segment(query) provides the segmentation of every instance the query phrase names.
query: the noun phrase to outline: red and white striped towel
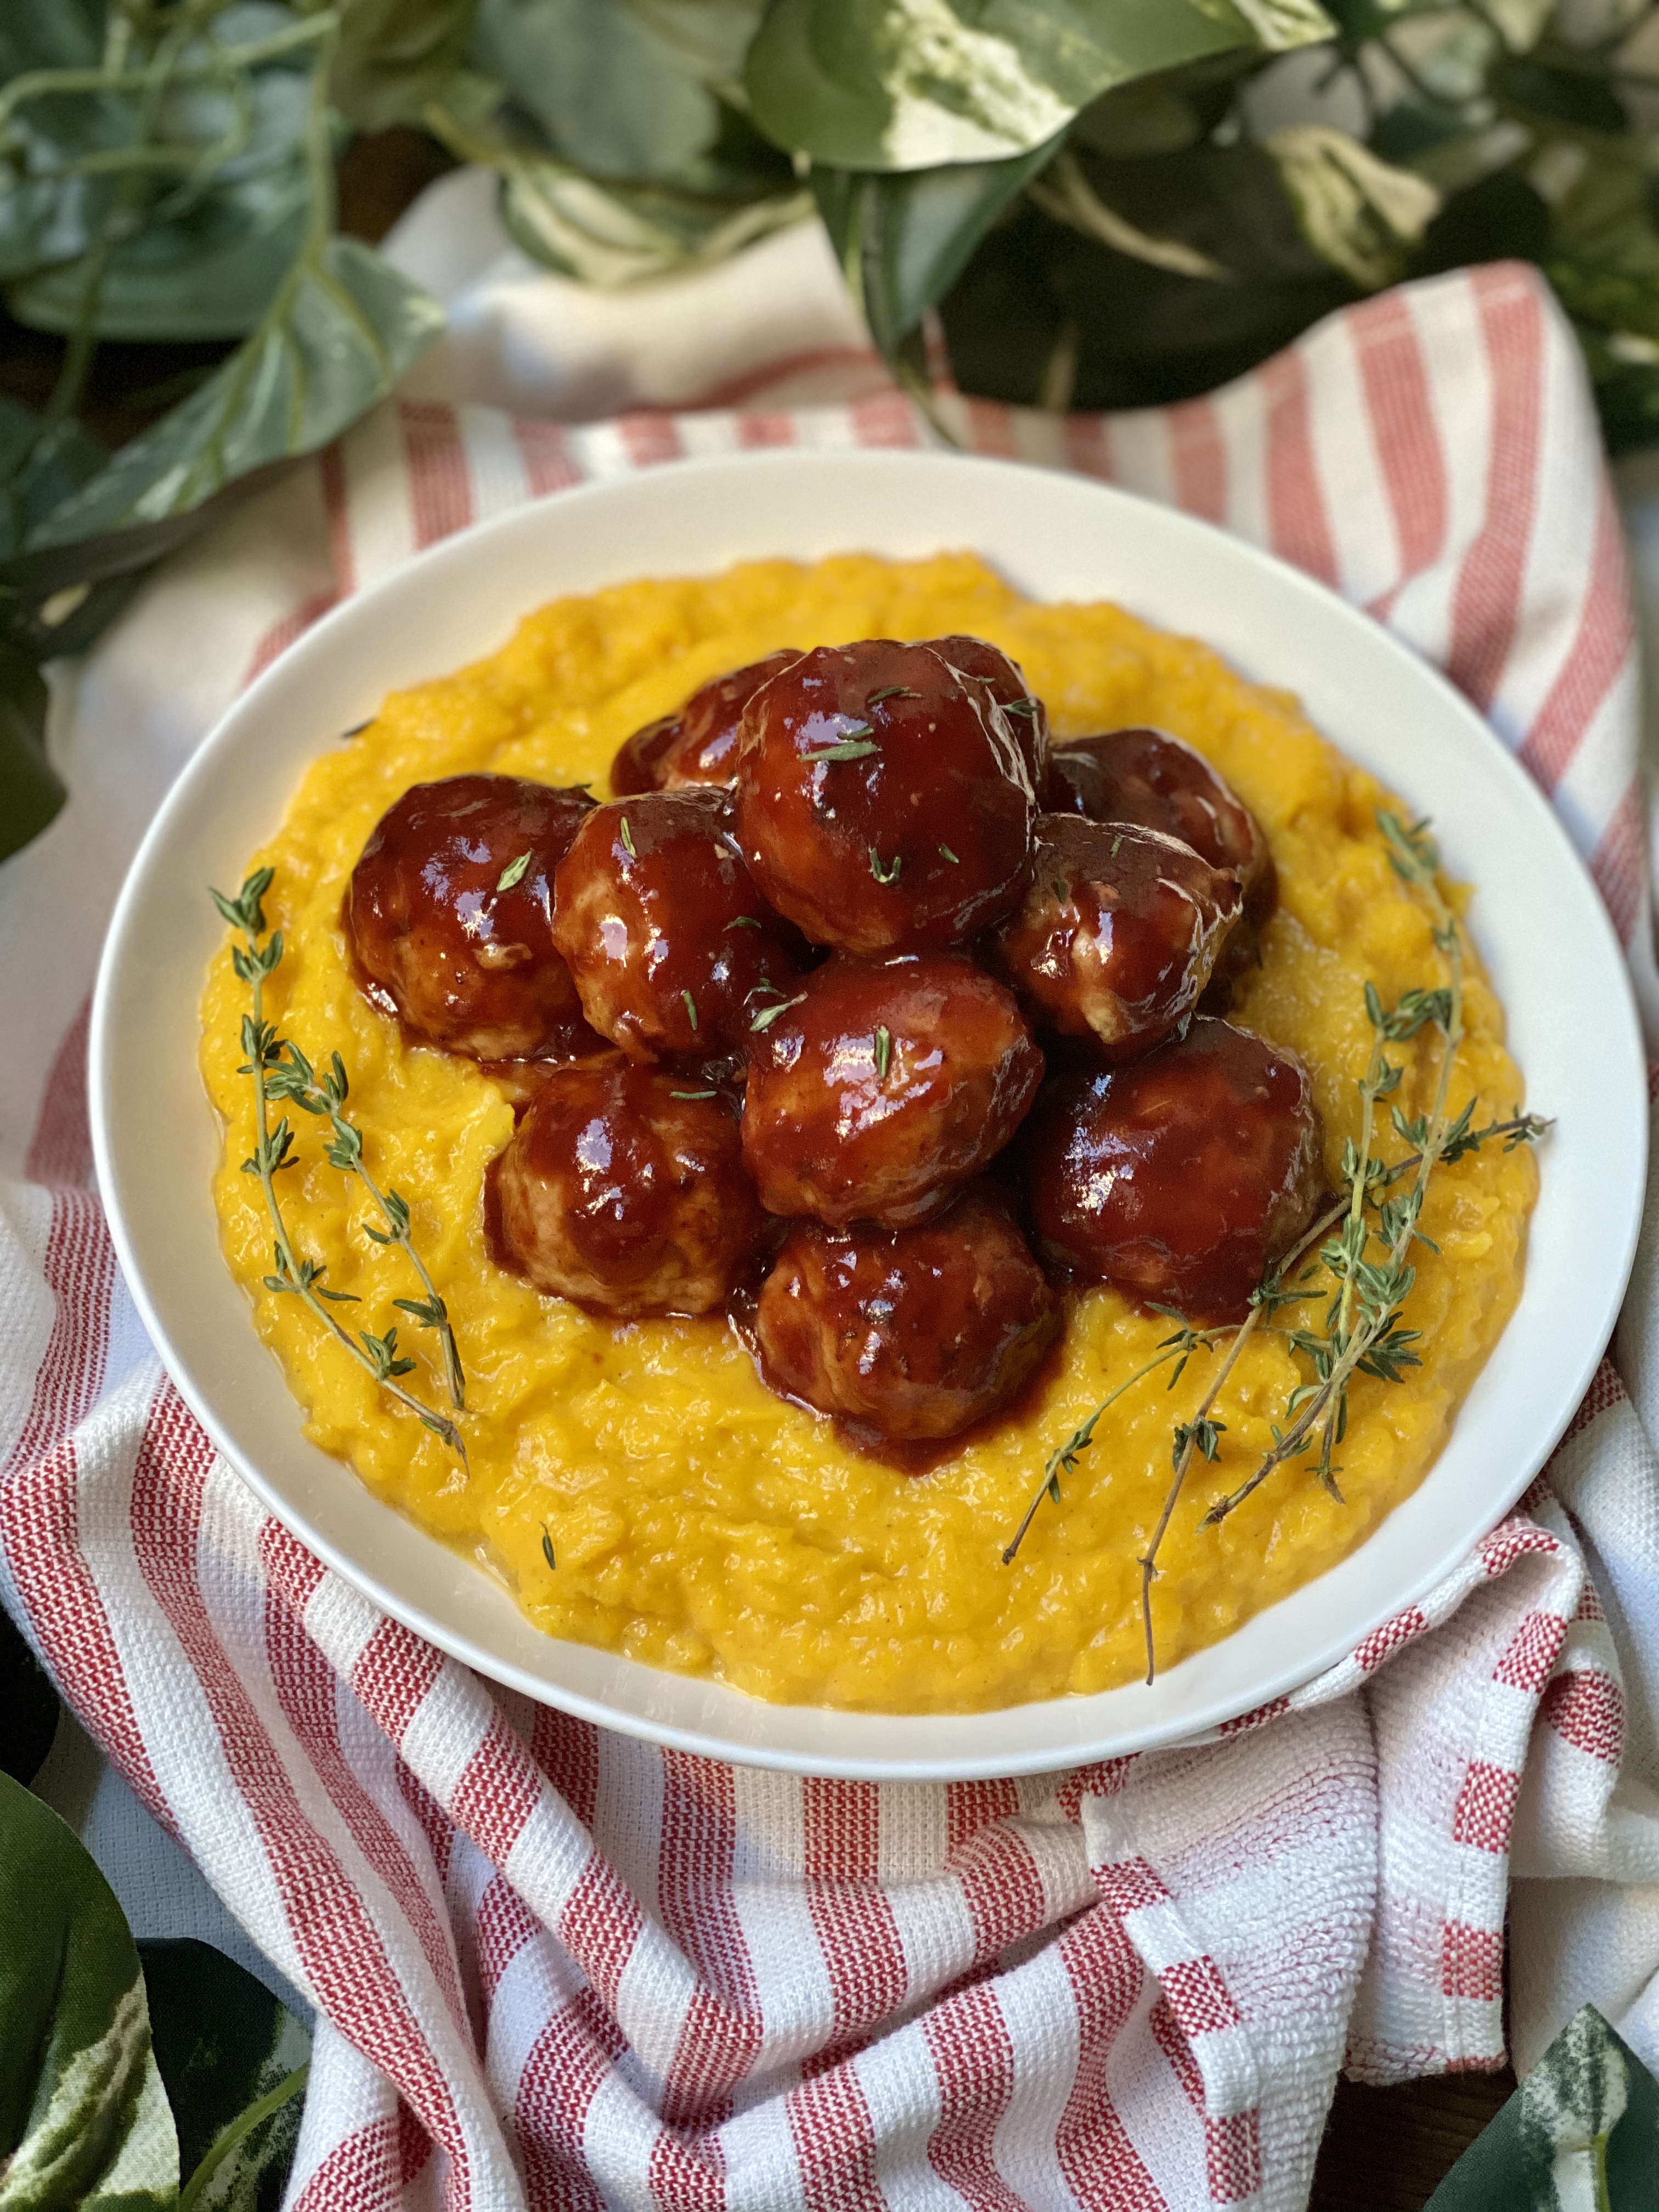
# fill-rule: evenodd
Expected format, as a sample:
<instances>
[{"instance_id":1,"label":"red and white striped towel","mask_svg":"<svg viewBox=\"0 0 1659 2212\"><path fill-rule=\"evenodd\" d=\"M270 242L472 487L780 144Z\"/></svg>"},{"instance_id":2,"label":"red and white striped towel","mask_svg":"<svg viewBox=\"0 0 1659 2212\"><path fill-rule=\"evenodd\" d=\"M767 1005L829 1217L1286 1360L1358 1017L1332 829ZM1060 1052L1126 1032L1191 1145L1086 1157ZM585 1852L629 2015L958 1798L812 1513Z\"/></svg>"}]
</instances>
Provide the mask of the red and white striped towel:
<instances>
[{"instance_id":1,"label":"red and white striped towel","mask_svg":"<svg viewBox=\"0 0 1659 2212\"><path fill-rule=\"evenodd\" d=\"M1522 2057L1588 1996L1659 2058L1659 1462L1617 1372L1605 1365L1547 1477L1447 1585L1305 1692L1199 1746L1030 1781L920 1787L805 1780L665 1753L500 1693L381 1615L269 1517L219 1458L156 1366L116 1271L91 1177L82 1100L83 999L118 867L177 763L235 689L333 599L471 518L580 480L748 445L911 443L921 434L906 404L884 392L852 405L787 412L646 414L578 429L426 402L387 406L313 466L251 501L149 586L89 666L61 730L76 799L49 835L0 871L9 1035L0 1079L0 1585L91 1733L319 2014L314 2074L289 2202L307 2212L390 2212L390 2207L866 2208L1298 2207L1338 2067L1375 2079L1500 2063L1506 1901ZM1631 640L1618 532L1573 339L1533 272L1507 265L1408 289L1348 311L1214 399L1127 416L1058 420L945 398L966 443L1094 472L1206 514L1316 571L1450 670L1553 793L1623 931L1645 990L1652 974ZM1621 1352L1643 1410L1659 1324L1652 1219Z\"/></svg>"}]
</instances>

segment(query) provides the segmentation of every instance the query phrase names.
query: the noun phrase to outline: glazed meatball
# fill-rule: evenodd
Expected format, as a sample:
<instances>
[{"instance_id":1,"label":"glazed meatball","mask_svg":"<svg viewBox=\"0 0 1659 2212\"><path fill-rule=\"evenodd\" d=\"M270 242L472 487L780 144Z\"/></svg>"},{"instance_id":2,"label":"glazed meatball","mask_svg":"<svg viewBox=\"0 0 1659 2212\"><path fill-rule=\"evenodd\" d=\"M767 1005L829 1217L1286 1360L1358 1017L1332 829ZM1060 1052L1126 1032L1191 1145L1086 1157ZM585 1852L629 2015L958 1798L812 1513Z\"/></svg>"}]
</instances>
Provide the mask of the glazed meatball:
<instances>
[{"instance_id":1,"label":"glazed meatball","mask_svg":"<svg viewBox=\"0 0 1659 2212\"><path fill-rule=\"evenodd\" d=\"M1214 768L1194 749L1165 732L1146 727L1132 727L1061 743L1049 755L1049 805L1055 811L1075 812L1097 822L1131 822L1180 838L1214 866L1231 869L1239 875L1248 929L1260 931L1277 904L1277 877L1270 851L1257 821Z\"/></svg>"},{"instance_id":2,"label":"glazed meatball","mask_svg":"<svg viewBox=\"0 0 1659 2212\"><path fill-rule=\"evenodd\" d=\"M687 1091L672 1076L610 1056L551 1072L494 1170L501 1254L538 1289L620 1319L657 1314L702 1314L720 1305L758 1247L764 1218L743 1166L735 1115L720 1096Z\"/></svg>"},{"instance_id":3,"label":"glazed meatball","mask_svg":"<svg viewBox=\"0 0 1659 2212\"><path fill-rule=\"evenodd\" d=\"M645 726L626 741L615 757L611 774L611 788L617 796L692 785L729 785L733 777L739 723L745 705L761 684L800 656L797 648L786 648L712 680L693 693L677 714Z\"/></svg>"},{"instance_id":4,"label":"glazed meatball","mask_svg":"<svg viewBox=\"0 0 1659 2212\"><path fill-rule=\"evenodd\" d=\"M995 702L1004 708L1030 775L1033 792L1041 798L1048 783L1050 745L1047 714L1042 702L1031 692L1020 666L999 648L982 639L965 635L953 635L926 641L954 672L987 684Z\"/></svg>"},{"instance_id":5,"label":"glazed meatball","mask_svg":"<svg viewBox=\"0 0 1659 2212\"><path fill-rule=\"evenodd\" d=\"M866 1218L898 1228L933 1215L1009 1140L1036 1094L1045 1064L1012 996L963 956L931 953L870 965L837 956L805 981L799 995L753 1037L743 1117L743 1153L766 1206L775 1214L811 1214L836 1225Z\"/></svg>"},{"instance_id":6,"label":"glazed meatball","mask_svg":"<svg viewBox=\"0 0 1659 2212\"><path fill-rule=\"evenodd\" d=\"M554 1056L593 1047L571 975L552 942L552 884L555 870L592 803L584 790L556 788L506 775L471 774L413 787L380 818L356 863L343 902L342 920L360 977L374 1002L398 1015L419 1037L447 1049L486 1060Z\"/></svg>"},{"instance_id":7,"label":"glazed meatball","mask_svg":"<svg viewBox=\"0 0 1659 2212\"><path fill-rule=\"evenodd\" d=\"M956 675L930 647L876 640L808 653L757 690L745 710L736 787L738 840L763 895L814 941L866 956L953 945L993 924L1016 904L1025 881L1033 805L1030 774L1007 717L983 683Z\"/></svg>"},{"instance_id":8,"label":"glazed meatball","mask_svg":"<svg viewBox=\"0 0 1659 2212\"><path fill-rule=\"evenodd\" d=\"M1185 1036L1128 1066L1062 1077L1048 1086L1032 1116L1023 1146L1031 1220L1040 1253L1079 1281L1109 1283L1140 1302L1170 1306L1194 1321L1215 1325L1243 1320L1262 1273L1291 1248L1312 1219L1322 1188L1322 1132L1307 1071L1294 1054L1220 1020L1200 1017Z\"/></svg>"},{"instance_id":9,"label":"glazed meatball","mask_svg":"<svg viewBox=\"0 0 1659 2212\"><path fill-rule=\"evenodd\" d=\"M944 1439L1008 1402L1060 1329L1060 1305L1024 1243L1006 1200L994 1185L974 1184L936 1222L893 1231L866 1224L840 1231L803 1222L790 1234L759 1296L755 1331L765 1377L775 1389L896 1439Z\"/></svg>"},{"instance_id":10,"label":"glazed meatball","mask_svg":"<svg viewBox=\"0 0 1659 2212\"><path fill-rule=\"evenodd\" d=\"M767 909L730 838L726 795L716 789L647 793L596 807L586 817L557 870L555 884L554 940L572 973L588 1022L633 1058L709 1054L748 1044L752 1016L766 1001L760 987L769 984L773 1000L788 995L800 972L782 926Z\"/></svg>"},{"instance_id":11,"label":"glazed meatball","mask_svg":"<svg viewBox=\"0 0 1659 2212\"><path fill-rule=\"evenodd\" d=\"M1192 1014L1241 906L1237 876L1212 866L1182 842L1129 823L1101 824L1066 814L1038 817L1031 879L1020 908L999 930L990 956L1036 1021L1071 1036L1094 1036L1106 1058L1123 1060L1151 1048Z\"/></svg>"}]
</instances>

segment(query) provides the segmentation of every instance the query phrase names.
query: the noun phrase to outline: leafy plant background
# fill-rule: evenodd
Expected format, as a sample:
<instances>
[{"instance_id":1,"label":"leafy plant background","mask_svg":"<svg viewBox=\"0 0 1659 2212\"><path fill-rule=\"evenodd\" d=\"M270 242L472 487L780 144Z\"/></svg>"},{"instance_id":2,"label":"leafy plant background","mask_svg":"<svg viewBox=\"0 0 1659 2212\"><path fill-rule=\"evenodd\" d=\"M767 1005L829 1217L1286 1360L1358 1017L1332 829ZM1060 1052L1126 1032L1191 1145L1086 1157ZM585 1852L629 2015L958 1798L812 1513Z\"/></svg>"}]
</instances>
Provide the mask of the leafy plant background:
<instances>
[{"instance_id":1,"label":"leafy plant background","mask_svg":"<svg viewBox=\"0 0 1659 2212\"><path fill-rule=\"evenodd\" d=\"M12 324L59 343L57 383L38 409L0 398L0 858L45 828L64 798L49 757L44 662L88 645L148 566L188 536L229 490L326 443L390 389L442 323L436 304L337 224L335 163L354 134L397 127L498 173L505 224L528 254L584 283L613 289L704 267L796 221L823 221L883 355L925 403L930 337L963 390L1050 409L1154 404L1209 389L1269 355L1322 313L1407 276L1512 254L1542 266L1577 326L1613 447L1659 434L1659 0L7 0L0 11L0 286ZM145 347L195 348L197 365L149 393L138 432L112 453L88 425L88 379L112 346L137 384Z\"/></svg>"},{"instance_id":2,"label":"leafy plant background","mask_svg":"<svg viewBox=\"0 0 1659 2212\"><path fill-rule=\"evenodd\" d=\"M18 1781L0 1771L0 2204L39 2212L277 2212L298 2134L310 2045L305 2029L258 1980L210 1946L190 1940L136 1944L115 1896L71 1829Z\"/></svg>"}]
</instances>

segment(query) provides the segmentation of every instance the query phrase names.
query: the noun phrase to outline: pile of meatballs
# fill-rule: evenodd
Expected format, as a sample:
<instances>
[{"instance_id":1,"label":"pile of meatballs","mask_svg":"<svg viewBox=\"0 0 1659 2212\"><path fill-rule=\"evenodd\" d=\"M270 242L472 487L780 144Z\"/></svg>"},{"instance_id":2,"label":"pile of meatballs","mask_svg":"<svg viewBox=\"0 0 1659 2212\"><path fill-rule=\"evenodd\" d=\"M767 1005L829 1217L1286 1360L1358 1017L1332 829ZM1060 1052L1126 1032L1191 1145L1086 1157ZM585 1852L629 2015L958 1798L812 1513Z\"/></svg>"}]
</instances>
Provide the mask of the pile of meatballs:
<instances>
[{"instance_id":1,"label":"pile of meatballs","mask_svg":"<svg viewBox=\"0 0 1659 2212\"><path fill-rule=\"evenodd\" d=\"M781 652L713 681L621 749L610 801L512 776L473 773L411 787L380 821L352 872L342 919L361 988L417 1041L490 1064L519 1103L515 1135L490 1170L485 1207L494 1255L539 1290L612 1319L728 1311L774 1389L841 1421L854 1441L936 1444L1007 1407L1061 1333L1065 1285L1101 1284L1207 1324L1242 1318L1257 1280L1305 1229L1321 1194L1322 1138L1306 1070L1293 1054L1220 1018L1277 899L1273 861L1255 820L1202 757L1167 734L1136 727L1055 744L1017 665L983 640L953 636Z\"/></svg>"}]
</instances>

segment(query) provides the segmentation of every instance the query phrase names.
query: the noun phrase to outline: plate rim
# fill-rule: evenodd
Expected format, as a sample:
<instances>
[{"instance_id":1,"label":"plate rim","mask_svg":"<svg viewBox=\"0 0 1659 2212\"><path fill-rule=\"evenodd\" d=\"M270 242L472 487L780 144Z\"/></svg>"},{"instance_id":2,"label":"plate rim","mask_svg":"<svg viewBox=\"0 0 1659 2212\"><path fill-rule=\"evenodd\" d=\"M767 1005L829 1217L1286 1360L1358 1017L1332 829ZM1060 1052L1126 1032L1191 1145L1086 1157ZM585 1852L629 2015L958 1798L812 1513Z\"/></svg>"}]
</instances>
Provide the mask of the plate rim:
<instances>
[{"instance_id":1,"label":"plate rim","mask_svg":"<svg viewBox=\"0 0 1659 2212\"><path fill-rule=\"evenodd\" d=\"M805 1754L786 1747L748 1743L616 1707L581 1690L552 1683L428 1616L308 1521L228 1431L160 1311L124 1208L112 1134L118 988L134 913L149 887L149 878L200 783L237 744L239 728L292 673L296 658L328 651L337 633L371 619L380 602L405 586L412 572L465 563L481 540L524 528L550 512L578 518L584 507L664 479L839 469L854 461L862 466L972 471L1006 480L1008 472L1082 493L1132 514L1155 514L1162 523L1224 544L1229 556L1261 568L1387 642L1483 742L1489 760L1529 808L1577 879L1618 980L1624 1039L1641 1072L1645 1054L1628 968L1613 924L1554 807L1492 728L1448 678L1397 635L1314 577L1216 525L1108 483L1031 463L920 449L834 449L797 447L739 455L690 455L617 478L603 478L543 495L481 519L410 557L340 601L240 693L183 763L148 825L124 877L100 951L88 1033L88 1086L94 1171L117 1255L134 1306L167 1374L218 1449L272 1516L373 1604L451 1657L537 1702L553 1705L606 1729L716 1759L778 1771L852 1779L967 1779L1049 1771L1106 1756L1194 1741L1316 1679L1384 1621L1420 1600L1448 1571L1439 1559L1336 1649L1328 1643L1255 1681L1247 1705L1223 1696L1174 1724L1156 1720L1115 1730L1104 1748L1097 1740L1081 1741L1058 1763L1052 1746L1011 1760L1006 1753L937 1761L872 1755ZM1641 1193L1648 1133L1644 1113L1622 1244L1595 1311L1600 1317L1562 1387L1564 1410L1527 1457L1523 1471L1497 1486L1490 1527L1509 1512L1556 1447L1599 1364L1634 1261L1642 1219ZM969 1723L1000 1714L1083 1706L1086 1697L1075 1695L938 1719ZM869 1715L841 1708L769 1705L769 1711L830 1716L842 1725L928 1717ZM757 555L714 553L702 574L711 574ZM1388 1515L1348 1554L1297 1589L1308 1588L1361 1553ZM359 1480L343 1462L333 1462L353 1482ZM222 1288L240 1295L228 1273ZM509 617L521 620L534 599Z\"/></svg>"}]
</instances>

